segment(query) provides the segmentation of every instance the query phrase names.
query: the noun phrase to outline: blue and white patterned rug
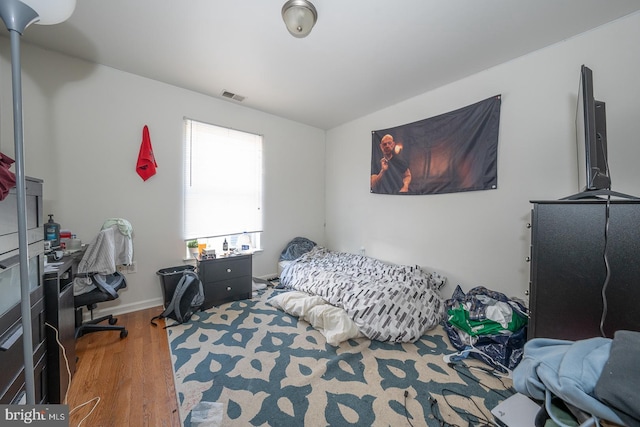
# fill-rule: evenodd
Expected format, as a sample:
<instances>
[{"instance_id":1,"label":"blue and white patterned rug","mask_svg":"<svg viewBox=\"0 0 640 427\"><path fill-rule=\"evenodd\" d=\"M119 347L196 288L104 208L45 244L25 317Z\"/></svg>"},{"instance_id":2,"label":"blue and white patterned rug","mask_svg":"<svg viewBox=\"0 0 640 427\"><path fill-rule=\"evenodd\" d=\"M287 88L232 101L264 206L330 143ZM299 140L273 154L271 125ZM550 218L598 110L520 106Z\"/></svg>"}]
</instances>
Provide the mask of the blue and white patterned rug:
<instances>
[{"instance_id":1,"label":"blue and white patterned rug","mask_svg":"<svg viewBox=\"0 0 640 427\"><path fill-rule=\"evenodd\" d=\"M443 355L455 352L440 325L413 344L392 344L364 339L348 340L336 348L327 344L323 335L304 322L272 307L266 301L274 290L270 288L252 299L234 302L196 314L189 323L167 329L181 416L184 426L191 427L191 411L199 402L217 402L223 407L222 426L428 426L482 424L493 420L489 410L513 393L510 379L498 378L483 371L489 367L472 359L449 367L443 360Z\"/></svg>"}]
</instances>

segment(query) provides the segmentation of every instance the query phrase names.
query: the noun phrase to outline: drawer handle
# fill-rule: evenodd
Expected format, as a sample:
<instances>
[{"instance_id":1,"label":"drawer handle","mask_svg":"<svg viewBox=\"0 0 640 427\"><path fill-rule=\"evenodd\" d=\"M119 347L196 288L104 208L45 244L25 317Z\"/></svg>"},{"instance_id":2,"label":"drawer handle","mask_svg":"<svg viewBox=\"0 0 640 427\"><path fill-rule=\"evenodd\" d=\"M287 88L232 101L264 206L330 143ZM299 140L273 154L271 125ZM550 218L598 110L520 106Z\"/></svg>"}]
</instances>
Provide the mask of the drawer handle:
<instances>
[{"instance_id":1,"label":"drawer handle","mask_svg":"<svg viewBox=\"0 0 640 427\"><path fill-rule=\"evenodd\" d=\"M11 335L6 338L1 344L0 342L0 350L5 351L9 350L16 341L22 336L23 332L23 330L22 325L19 325L11 334Z\"/></svg>"},{"instance_id":2,"label":"drawer handle","mask_svg":"<svg viewBox=\"0 0 640 427\"><path fill-rule=\"evenodd\" d=\"M232 289L232 288L228 286L227 289L227 291L231 291Z\"/></svg>"},{"instance_id":3,"label":"drawer handle","mask_svg":"<svg viewBox=\"0 0 640 427\"><path fill-rule=\"evenodd\" d=\"M0 269L4 270L7 269L12 268L19 265L20 262L19 255L15 255L15 256L10 257L1 261L0 262Z\"/></svg>"},{"instance_id":4,"label":"drawer handle","mask_svg":"<svg viewBox=\"0 0 640 427\"><path fill-rule=\"evenodd\" d=\"M228 268L227 267L227 271L226 269L227 273L231 273L232 271L232 269Z\"/></svg>"}]
</instances>

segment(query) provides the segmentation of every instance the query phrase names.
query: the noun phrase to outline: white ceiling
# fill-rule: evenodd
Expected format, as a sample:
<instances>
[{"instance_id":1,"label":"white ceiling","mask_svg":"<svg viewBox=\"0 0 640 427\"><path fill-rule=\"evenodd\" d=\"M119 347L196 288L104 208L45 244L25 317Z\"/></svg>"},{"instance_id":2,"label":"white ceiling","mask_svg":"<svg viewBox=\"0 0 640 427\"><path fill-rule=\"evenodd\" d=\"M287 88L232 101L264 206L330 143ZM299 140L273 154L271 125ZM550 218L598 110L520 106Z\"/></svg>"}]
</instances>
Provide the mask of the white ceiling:
<instances>
[{"instance_id":1,"label":"white ceiling","mask_svg":"<svg viewBox=\"0 0 640 427\"><path fill-rule=\"evenodd\" d=\"M242 105L324 129L328 129L491 67L561 41L639 10L640 0L312 0L318 12L318 21L308 38L296 39L288 33L280 16L283 0L78 0L75 12L67 22L53 26L31 26L24 33L23 40L73 56L219 98L223 89L245 97Z\"/></svg>"}]
</instances>

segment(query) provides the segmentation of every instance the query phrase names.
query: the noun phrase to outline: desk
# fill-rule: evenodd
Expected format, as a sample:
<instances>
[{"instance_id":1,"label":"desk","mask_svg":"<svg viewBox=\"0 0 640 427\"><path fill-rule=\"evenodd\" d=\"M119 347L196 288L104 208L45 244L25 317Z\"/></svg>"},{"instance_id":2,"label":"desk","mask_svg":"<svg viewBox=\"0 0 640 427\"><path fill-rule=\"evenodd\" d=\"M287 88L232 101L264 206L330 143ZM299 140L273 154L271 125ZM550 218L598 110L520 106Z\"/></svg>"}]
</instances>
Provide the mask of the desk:
<instances>
[{"instance_id":1,"label":"desk","mask_svg":"<svg viewBox=\"0 0 640 427\"><path fill-rule=\"evenodd\" d=\"M57 344L55 331L48 326L46 328L48 363L48 381L49 403L63 403L71 378L75 372L76 357L75 348L75 313L73 289L73 278L77 271L79 257L67 256L62 259L60 264L55 271L45 271L44 278L45 321L54 327L60 332L58 337L65 350L71 376L67 373L66 363L62 348Z\"/></svg>"}]
</instances>

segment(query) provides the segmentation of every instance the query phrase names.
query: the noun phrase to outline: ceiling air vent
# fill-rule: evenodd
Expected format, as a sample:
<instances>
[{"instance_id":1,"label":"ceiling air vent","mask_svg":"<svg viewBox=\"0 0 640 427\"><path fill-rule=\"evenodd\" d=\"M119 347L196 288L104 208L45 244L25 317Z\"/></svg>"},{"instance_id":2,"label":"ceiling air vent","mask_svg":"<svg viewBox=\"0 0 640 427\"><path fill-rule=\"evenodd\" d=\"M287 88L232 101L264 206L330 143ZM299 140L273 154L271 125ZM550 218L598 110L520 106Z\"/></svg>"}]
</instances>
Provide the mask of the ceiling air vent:
<instances>
[{"instance_id":1,"label":"ceiling air vent","mask_svg":"<svg viewBox=\"0 0 640 427\"><path fill-rule=\"evenodd\" d=\"M223 97L235 100L236 101L241 102L246 98L243 96L241 96L231 92L224 90L223 90L221 94Z\"/></svg>"}]
</instances>

